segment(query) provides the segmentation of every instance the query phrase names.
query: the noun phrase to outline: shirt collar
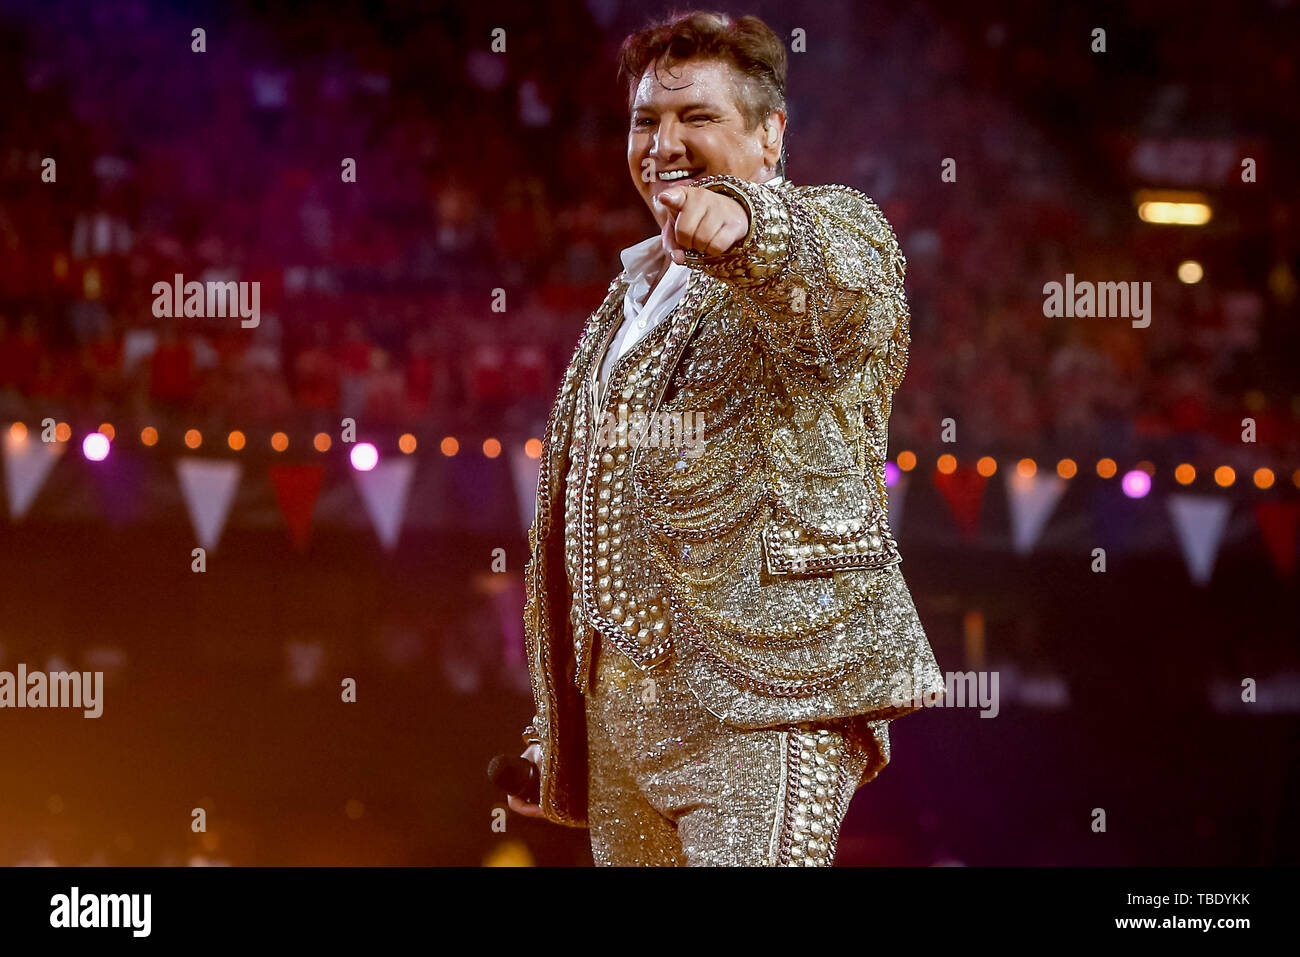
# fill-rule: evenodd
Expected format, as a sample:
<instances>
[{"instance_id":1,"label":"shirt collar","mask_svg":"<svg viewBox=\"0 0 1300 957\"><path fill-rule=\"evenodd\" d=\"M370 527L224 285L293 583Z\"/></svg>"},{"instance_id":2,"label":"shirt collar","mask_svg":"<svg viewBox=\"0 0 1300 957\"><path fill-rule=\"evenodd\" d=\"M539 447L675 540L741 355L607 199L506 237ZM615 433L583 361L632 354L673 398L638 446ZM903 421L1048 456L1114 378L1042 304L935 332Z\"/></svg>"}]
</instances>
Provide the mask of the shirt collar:
<instances>
[{"instance_id":1,"label":"shirt collar","mask_svg":"<svg viewBox=\"0 0 1300 957\"><path fill-rule=\"evenodd\" d=\"M657 234L621 251L620 258L630 282L643 275L659 262L664 254L662 247L661 234Z\"/></svg>"}]
</instances>

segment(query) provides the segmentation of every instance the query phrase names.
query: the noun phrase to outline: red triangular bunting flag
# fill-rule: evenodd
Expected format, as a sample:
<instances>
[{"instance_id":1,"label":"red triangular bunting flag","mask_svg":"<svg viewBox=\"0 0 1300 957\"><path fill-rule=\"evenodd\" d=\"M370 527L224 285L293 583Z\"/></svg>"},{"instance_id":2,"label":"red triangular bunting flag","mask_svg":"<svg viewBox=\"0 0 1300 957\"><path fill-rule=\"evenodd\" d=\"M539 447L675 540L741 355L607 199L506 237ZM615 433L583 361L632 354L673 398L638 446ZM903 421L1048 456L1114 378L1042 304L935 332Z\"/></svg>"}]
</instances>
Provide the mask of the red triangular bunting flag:
<instances>
[{"instance_id":1,"label":"red triangular bunting flag","mask_svg":"<svg viewBox=\"0 0 1300 957\"><path fill-rule=\"evenodd\" d=\"M1281 576L1287 578L1291 577L1295 572L1297 528L1300 524L1300 504L1286 502L1267 502L1255 506L1254 513L1262 531L1266 548Z\"/></svg>"},{"instance_id":2,"label":"red triangular bunting flag","mask_svg":"<svg viewBox=\"0 0 1300 957\"><path fill-rule=\"evenodd\" d=\"M956 521L959 531L965 540L971 541L978 532L980 508L987 479L972 468L958 467L952 474L946 474L935 470L934 483L943 495Z\"/></svg>"},{"instance_id":3,"label":"red triangular bunting flag","mask_svg":"<svg viewBox=\"0 0 1300 957\"><path fill-rule=\"evenodd\" d=\"M323 479L324 467L320 465L278 465L270 467L269 474L275 489L277 500L285 519L291 539L298 550L305 551L310 537L314 508Z\"/></svg>"}]
</instances>

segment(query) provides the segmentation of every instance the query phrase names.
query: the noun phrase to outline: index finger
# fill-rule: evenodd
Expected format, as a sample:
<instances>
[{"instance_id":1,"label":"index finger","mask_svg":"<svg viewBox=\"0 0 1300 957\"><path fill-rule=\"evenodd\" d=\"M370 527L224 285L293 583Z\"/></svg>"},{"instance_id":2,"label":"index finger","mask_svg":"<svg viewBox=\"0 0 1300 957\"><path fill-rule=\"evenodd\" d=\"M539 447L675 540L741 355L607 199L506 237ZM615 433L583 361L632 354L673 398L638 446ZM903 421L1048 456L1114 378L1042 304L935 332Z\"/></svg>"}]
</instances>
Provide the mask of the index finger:
<instances>
[{"instance_id":1,"label":"index finger","mask_svg":"<svg viewBox=\"0 0 1300 957\"><path fill-rule=\"evenodd\" d=\"M676 263L681 264L685 261L684 253L676 237L676 213L669 209L669 214L661 230L661 240L664 249Z\"/></svg>"}]
</instances>

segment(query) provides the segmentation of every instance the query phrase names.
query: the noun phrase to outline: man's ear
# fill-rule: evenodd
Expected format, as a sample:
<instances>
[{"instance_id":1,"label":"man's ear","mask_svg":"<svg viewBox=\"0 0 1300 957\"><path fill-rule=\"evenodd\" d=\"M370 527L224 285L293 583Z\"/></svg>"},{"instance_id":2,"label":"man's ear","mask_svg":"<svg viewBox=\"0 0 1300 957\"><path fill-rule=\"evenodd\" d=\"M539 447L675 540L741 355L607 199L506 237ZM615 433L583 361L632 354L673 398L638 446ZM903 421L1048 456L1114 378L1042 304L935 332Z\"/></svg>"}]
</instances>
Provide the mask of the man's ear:
<instances>
[{"instance_id":1,"label":"man's ear","mask_svg":"<svg viewBox=\"0 0 1300 957\"><path fill-rule=\"evenodd\" d=\"M781 153L781 149L786 119L784 112L780 110L772 110L764 122L765 137L764 144L764 159L767 164L774 166Z\"/></svg>"}]
</instances>

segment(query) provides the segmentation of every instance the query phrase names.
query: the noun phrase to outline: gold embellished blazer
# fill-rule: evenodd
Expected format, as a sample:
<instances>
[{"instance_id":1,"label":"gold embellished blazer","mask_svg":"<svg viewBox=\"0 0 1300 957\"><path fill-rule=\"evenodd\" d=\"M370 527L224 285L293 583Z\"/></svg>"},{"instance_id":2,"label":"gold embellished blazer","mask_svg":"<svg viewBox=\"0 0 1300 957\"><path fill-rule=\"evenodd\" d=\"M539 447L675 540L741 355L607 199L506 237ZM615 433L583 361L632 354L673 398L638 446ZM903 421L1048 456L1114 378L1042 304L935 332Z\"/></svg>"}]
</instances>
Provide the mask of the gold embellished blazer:
<instances>
[{"instance_id":1,"label":"gold embellished blazer","mask_svg":"<svg viewBox=\"0 0 1300 957\"><path fill-rule=\"evenodd\" d=\"M884 468L892 397L905 372L909 339L903 256L890 226L873 200L846 186L766 185L715 175L697 184L733 197L750 213L749 235L721 257L687 254L691 276L676 309L614 364L603 393L596 388L599 365L622 319L627 277L621 273L589 320L567 370L544 437L526 580L525 631L541 750L541 808L553 822L585 827L587 774L584 703L594 632L645 670L671 655L705 708L736 728L762 728L860 715L876 740L876 759L860 783L866 783L888 760L887 721L918 709L922 695L941 695L944 683L899 567L899 551L889 529Z\"/></svg>"}]
</instances>

